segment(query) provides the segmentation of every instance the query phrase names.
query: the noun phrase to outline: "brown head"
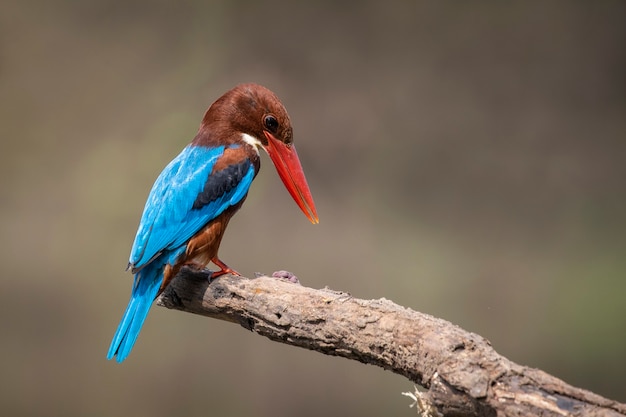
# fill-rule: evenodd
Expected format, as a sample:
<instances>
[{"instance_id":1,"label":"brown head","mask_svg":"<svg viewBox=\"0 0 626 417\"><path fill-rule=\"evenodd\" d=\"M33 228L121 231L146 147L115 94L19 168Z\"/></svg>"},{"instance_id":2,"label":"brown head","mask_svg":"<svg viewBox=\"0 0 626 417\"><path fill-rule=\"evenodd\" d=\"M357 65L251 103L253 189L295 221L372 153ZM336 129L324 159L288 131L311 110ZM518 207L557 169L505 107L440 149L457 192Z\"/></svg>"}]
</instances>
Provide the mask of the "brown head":
<instances>
[{"instance_id":1,"label":"brown head","mask_svg":"<svg viewBox=\"0 0 626 417\"><path fill-rule=\"evenodd\" d=\"M218 140L221 145L225 136L230 136L236 132L237 136L244 133L258 140L263 147L268 146L268 140L263 132L268 132L276 139L286 144L291 144L293 140L293 132L290 119L285 108L279 99L272 91L258 84L250 83L238 85L224 94L211 105L205 114L199 131L208 130L212 140ZM206 145L204 142L197 145Z\"/></svg>"},{"instance_id":2,"label":"brown head","mask_svg":"<svg viewBox=\"0 0 626 417\"><path fill-rule=\"evenodd\" d=\"M275 94L265 87L253 83L241 84L228 91L212 104L205 114L199 131L192 144L196 146L226 146L235 144L243 146L251 146L258 152L261 147L266 151L274 164L281 179L291 195L312 224L319 222L315 207L293 141L293 132L290 119L284 106Z\"/></svg>"}]
</instances>

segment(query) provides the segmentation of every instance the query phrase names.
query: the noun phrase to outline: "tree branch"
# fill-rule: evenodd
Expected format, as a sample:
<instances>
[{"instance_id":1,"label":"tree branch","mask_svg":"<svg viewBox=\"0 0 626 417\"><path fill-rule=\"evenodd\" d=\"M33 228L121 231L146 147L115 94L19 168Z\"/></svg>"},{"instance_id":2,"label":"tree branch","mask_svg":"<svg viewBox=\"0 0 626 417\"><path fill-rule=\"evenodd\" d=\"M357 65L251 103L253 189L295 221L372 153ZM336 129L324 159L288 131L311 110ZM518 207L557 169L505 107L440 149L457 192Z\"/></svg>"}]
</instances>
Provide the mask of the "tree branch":
<instances>
[{"instance_id":1,"label":"tree branch","mask_svg":"<svg viewBox=\"0 0 626 417\"><path fill-rule=\"evenodd\" d=\"M485 338L466 331L446 321L397 305L387 299L361 300L344 293L325 289L317 290L272 277L249 278L224 276L209 282L207 273L184 268L157 300L159 305L236 323L271 340L379 366L402 375L426 389L419 402L434 407L445 416L626 416L626 405L605 398L585 390L573 387L540 370L521 366L499 355Z\"/></svg>"}]
</instances>

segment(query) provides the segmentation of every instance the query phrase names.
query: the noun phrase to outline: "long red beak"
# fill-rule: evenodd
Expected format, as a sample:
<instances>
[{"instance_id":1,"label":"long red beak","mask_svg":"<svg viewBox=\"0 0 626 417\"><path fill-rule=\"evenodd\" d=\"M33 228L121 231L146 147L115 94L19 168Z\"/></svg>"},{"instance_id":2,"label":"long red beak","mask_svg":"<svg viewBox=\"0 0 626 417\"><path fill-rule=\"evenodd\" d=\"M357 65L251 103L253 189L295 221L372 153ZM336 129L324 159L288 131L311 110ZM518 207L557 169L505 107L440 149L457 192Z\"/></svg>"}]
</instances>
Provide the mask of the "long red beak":
<instances>
[{"instance_id":1,"label":"long red beak","mask_svg":"<svg viewBox=\"0 0 626 417\"><path fill-rule=\"evenodd\" d=\"M311 193L295 148L293 144L288 145L277 139L267 131L264 132L269 144L264 148L273 162L280 177L290 194L302 211L313 224L319 223L319 221Z\"/></svg>"}]
</instances>

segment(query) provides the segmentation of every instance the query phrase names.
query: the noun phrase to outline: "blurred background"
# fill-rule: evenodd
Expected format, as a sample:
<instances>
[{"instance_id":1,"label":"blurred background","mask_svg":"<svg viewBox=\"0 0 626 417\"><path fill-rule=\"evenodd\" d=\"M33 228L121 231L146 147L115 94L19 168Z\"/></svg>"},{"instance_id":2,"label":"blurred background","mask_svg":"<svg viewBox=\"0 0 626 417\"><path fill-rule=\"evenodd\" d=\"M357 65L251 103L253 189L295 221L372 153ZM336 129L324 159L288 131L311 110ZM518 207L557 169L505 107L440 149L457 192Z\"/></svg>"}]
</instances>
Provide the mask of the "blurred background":
<instances>
[{"instance_id":1,"label":"blurred background","mask_svg":"<svg viewBox=\"0 0 626 417\"><path fill-rule=\"evenodd\" d=\"M5 1L0 14L0 187L2 362L0 401L6 415L118 416L225 415L235 416L414 415L402 393L414 389L409 380L374 367L270 342L235 325L154 307L130 358L121 365L105 360L107 348L128 301L133 277L124 270L146 196L158 173L194 136L206 107L237 83L255 81L275 90L291 114L298 150L318 208L321 224L312 226L293 203L267 158L242 210L231 223L220 252L222 259L245 275L287 268L309 287L344 290L359 298L387 298L407 307L441 317L489 339L497 351L520 364L540 368L575 385L625 403L626 343L626 2L420 3L412 1L311 2L187 1L35 1Z\"/></svg>"}]
</instances>

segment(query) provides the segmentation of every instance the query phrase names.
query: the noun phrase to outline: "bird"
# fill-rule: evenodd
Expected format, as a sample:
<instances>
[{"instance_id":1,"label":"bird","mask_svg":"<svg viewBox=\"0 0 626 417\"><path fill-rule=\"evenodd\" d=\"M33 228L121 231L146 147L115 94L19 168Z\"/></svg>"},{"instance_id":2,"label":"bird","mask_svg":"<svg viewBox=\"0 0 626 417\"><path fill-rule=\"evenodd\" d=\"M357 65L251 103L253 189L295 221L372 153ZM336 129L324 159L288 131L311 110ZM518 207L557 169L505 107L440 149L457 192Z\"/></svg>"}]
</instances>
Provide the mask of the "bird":
<instances>
[{"instance_id":1,"label":"bird","mask_svg":"<svg viewBox=\"0 0 626 417\"><path fill-rule=\"evenodd\" d=\"M196 136L161 172L149 193L132 247L127 268L134 276L130 300L108 350L107 359L122 363L131 351L153 303L184 265L202 271L211 262L220 269L211 273L211 279L227 274L241 275L218 258L218 249L228 223L244 202L252 182L260 170L260 149L268 154L287 190L308 219L315 225L320 221L293 140L293 130L287 111L277 96L267 88L253 83L238 85L225 93L212 104L205 113Z\"/></svg>"}]
</instances>

